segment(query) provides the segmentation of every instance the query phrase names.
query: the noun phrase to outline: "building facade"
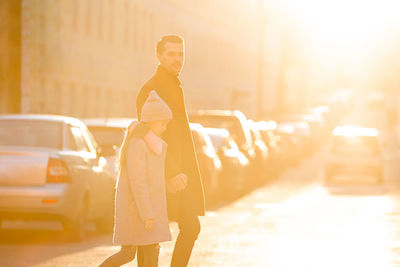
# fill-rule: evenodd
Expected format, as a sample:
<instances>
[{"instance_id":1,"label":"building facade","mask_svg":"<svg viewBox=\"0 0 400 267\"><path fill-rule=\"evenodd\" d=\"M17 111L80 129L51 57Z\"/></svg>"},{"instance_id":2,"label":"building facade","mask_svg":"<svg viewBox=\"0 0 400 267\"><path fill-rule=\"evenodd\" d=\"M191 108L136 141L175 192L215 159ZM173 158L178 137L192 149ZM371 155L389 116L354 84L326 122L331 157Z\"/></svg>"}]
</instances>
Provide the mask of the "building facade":
<instances>
[{"instance_id":1,"label":"building facade","mask_svg":"<svg viewBox=\"0 0 400 267\"><path fill-rule=\"evenodd\" d=\"M20 62L21 32L21 22L20 20L21 6L19 1L11 2L13 1L0 1L0 17L2 18L0 21L0 113L10 112L12 113L16 113L20 111L20 76L21 66Z\"/></svg>"},{"instance_id":2,"label":"building facade","mask_svg":"<svg viewBox=\"0 0 400 267\"><path fill-rule=\"evenodd\" d=\"M0 112L45 113L68 115L79 117L98 117L135 116L135 98L142 85L153 73L157 65L155 46L160 37L166 34L180 34L186 41L186 62L181 76L189 109L240 109L251 117L256 115L258 79L259 33L258 0L245 1L237 0L210 0L198 1L176 0L25 0L1 0L0 8L11 23L0 22L10 36L0 38L3 45L14 52L1 51L6 57L1 56ZM267 114L277 109L281 75L281 35L277 13L268 4L265 8L266 20L263 60L262 111ZM11 62L21 62L16 66L10 66ZM6 74L11 68L13 75Z\"/></svg>"}]
</instances>

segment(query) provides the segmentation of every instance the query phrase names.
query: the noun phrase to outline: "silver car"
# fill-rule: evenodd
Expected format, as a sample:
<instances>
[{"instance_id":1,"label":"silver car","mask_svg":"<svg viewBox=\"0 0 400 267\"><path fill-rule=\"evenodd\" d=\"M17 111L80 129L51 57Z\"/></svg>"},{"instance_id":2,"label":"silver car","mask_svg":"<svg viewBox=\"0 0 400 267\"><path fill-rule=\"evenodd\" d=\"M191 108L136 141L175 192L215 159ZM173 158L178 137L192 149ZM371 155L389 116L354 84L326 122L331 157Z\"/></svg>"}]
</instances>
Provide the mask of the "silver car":
<instances>
[{"instance_id":1,"label":"silver car","mask_svg":"<svg viewBox=\"0 0 400 267\"><path fill-rule=\"evenodd\" d=\"M97 143L101 150L102 155L104 156L107 161L108 170L114 177L116 180L117 172L115 166L116 157L122 144L126 131L129 126L133 121L138 121L134 118L88 118L82 120L87 126L89 130L93 135Z\"/></svg>"},{"instance_id":2,"label":"silver car","mask_svg":"<svg viewBox=\"0 0 400 267\"><path fill-rule=\"evenodd\" d=\"M340 176L346 176L346 179L360 177L364 179L371 177L378 183L381 184L384 182L384 162L382 153L378 138L378 132L375 128L371 128L351 126L338 126L333 132L332 144L325 170L325 181L328 183L332 182Z\"/></svg>"},{"instance_id":3,"label":"silver car","mask_svg":"<svg viewBox=\"0 0 400 267\"><path fill-rule=\"evenodd\" d=\"M113 205L114 183L113 177L107 172L103 171L105 161L97 152L97 145L84 123L77 119L63 116L47 115L1 115L0 120L0 217L4 220L58 220L62 222L65 229L69 231L72 238L78 241L84 237L87 220L94 220L100 228L109 229L112 224L113 214Z\"/></svg>"}]
</instances>

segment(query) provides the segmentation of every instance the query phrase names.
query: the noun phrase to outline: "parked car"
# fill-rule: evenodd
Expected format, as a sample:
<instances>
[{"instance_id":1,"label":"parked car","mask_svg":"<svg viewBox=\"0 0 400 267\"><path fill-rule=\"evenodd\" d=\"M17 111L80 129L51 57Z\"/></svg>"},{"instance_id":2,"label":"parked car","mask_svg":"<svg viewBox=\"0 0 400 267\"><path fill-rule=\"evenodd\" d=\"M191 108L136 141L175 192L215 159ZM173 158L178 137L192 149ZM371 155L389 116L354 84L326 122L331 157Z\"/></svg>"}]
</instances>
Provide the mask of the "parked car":
<instances>
[{"instance_id":1,"label":"parked car","mask_svg":"<svg viewBox=\"0 0 400 267\"><path fill-rule=\"evenodd\" d=\"M333 134L333 138L330 150L330 154L326 165L325 180L327 183L334 182L338 176L346 176L347 179L356 176L369 177L373 177L376 182L380 184L384 183L383 160L382 154L378 138L378 131L374 128L370 128L350 126L339 126L334 129Z\"/></svg>"},{"instance_id":2,"label":"parked car","mask_svg":"<svg viewBox=\"0 0 400 267\"><path fill-rule=\"evenodd\" d=\"M277 128L277 123L271 120L269 121L262 121L256 122L255 126L257 127L264 141L268 148L269 154L269 160L270 160L273 172L276 173L280 172L284 168L285 162L285 155L281 145L281 141L279 135L275 132Z\"/></svg>"},{"instance_id":3,"label":"parked car","mask_svg":"<svg viewBox=\"0 0 400 267\"><path fill-rule=\"evenodd\" d=\"M102 154L107 160L108 170L114 177L116 177L115 168L115 162L116 156L123 141L126 129L134 121L138 120L134 118L90 118L81 120L85 123L97 142Z\"/></svg>"},{"instance_id":4,"label":"parked car","mask_svg":"<svg viewBox=\"0 0 400 267\"><path fill-rule=\"evenodd\" d=\"M190 120L193 122L200 123L203 127L212 128L218 128L227 129L230 133L232 137L238 145L241 152L244 153L250 162L250 167L248 171L247 177L254 177L256 174L256 154L251 135L247 119L243 113L237 110L233 111L227 110L201 110L197 112L190 115ZM251 188L256 181L256 179L253 180L248 180L247 186Z\"/></svg>"},{"instance_id":5,"label":"parked car","mask_svg":"<svg viewBox=\"0 0 400 267\"><path fill-rule=\"evenodd\" d=\"M249 161L245 155L240 151L236 143L230 135L230 134L226 129L212 128L204 128L205 132L209 135L217 154L222 162L222 169L219 180L221 181L219 191L224 199L231 198L235 196L240 195L245 187L247 170L249 167Z\"/></svg>"},{"instance_id":6,"label":"parked car","mask_svg":"<svg viewBox=\"0 0 400 267\"><path fill-rule=\"evenodd\" d=\"M315 146L319 145L319 141L321 141L323 136L326 132L326 124L323 117L320 114L316 113L301 113L299 114L288 114L281 116L280 121L280 122L291 123L296 123L298 122L307 123L312 135L313 145Z\"/></svg>"},{"instance_id":7,"label":"parked car","mask_svg":"<svg viewBox=\"0 0 400 267\"><path fill-rule=\"evenodd\" d=\"M207 134L201 124L194 123L190 123L190 127L195 147L196 155L198 160L200 171L202 177L206 199L212 202L218 195L220 187L220 183L219 178L222 167L221 161L216 153L209 136Z\"/></svg>"},{"instance_id":8,"label":"parked car","mask_svg":"<svg viewBox=\"0 0 400 267\"><path fill-rule=\"evenodd\" d=\"M294 129L294 135L298 141L300 150L300 156L307 156L311 154L315 149L317 146L319 139L313 136L312 133L310 126L307 122L303 121L295 121L293 122L287 123L293 125Z\"/></svg>"},{"instance_id":9,"label":"parked car","mask_svg":"<svg viewBox=\"0 0 400 267\"><path fill-rule=\"evenodd\" d=\"M316 114L322 117L326 124L327 128L327 130L330 130L333 124L336 123L335 116L335 114L333 114L332 109L327 105L319 105L314 107L313 107L309 110L311 114Z\"/></svg>"},{"instance_id":10,"label":"parked car","mask_svg":"<svg viewBox=\"0 0 400 267\"><path fill-rule=\"evenodd\" d=\"M256 124L253 120L248 120L248 123L253 142L253 146L255 147L256 157L256 166L258 176L259 174L259 179L264 180L268 179L268 175L266 172L270 169L271 165L271 163L269 160L269 151L267 146L263 139L259 130Z\"/></svg>"},{"instance_id":11,"label":"parked car","mask_svg":"<svg viewBox=\"0 0 400 267\"><path fill-rule=\"evenodd\" d=\"M114 182L113 177L104 171L105 161L98 152L96 142L84 123L77 119L63 116L47 115L0 115L0 218L7 220L60 220L73 239L80 240L85 236L86 221L91 220L96 222L98 227L109 229L112 224L113 216Z\"/></svg>"},{"instance_id":12,"label":"parked car","mask_svg":"<svg viewBox=\"0 0 400 267\"><path fill-rule=\"evenodd\" d=\"M288 166L298 163L300 158L301 150L301 145L298 139L295 135L295 129L293 125L289 123L278 123L276 130L276 133L279 135L281 147L285 156L285 161Z\"/></svg>"}]
</instances>

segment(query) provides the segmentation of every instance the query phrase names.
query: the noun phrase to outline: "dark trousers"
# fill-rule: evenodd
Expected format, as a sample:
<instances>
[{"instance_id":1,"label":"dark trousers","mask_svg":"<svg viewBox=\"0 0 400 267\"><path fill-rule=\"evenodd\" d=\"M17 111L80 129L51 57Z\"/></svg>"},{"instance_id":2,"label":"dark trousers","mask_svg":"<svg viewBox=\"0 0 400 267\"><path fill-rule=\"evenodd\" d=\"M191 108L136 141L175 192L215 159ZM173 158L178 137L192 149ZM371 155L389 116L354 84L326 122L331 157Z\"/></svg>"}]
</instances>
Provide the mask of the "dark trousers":
<instances>
[{"instance_id":1,"label":"dark trousers","mask_svg":"<svg viewBox=\"0 0 400 267\"><path fill-rule=\"evenodd\" d=\"M118 267L131 261L135 258L136 252L136 246L121 246L120 251L111 256L104 261L99 267ZM160 246L157 244L151 244L153 245L141 246L140 247L142 255L141 256L141 265L148 267L158 267L158 263ZM139 262L139 255L138 260ZM139 254L139 249L138 252Z\"/></svg>"},{"instance_id":2,"label":"dark trousers","mask_svg":"<svg viewBox=\"0 0 400 267\"><path fill-rule=\"evenodd\" d=\"M180 211L178 223L179 230L179 234L177 238L171 261L171 267L187 267L192 251L195 242L200 232L200 224L198 216L194 213L192 209L181 207ZM142 258L143 252L143 248L138 246L138 267L147 267L143 262Z\"/></svg>"}]
</instances>

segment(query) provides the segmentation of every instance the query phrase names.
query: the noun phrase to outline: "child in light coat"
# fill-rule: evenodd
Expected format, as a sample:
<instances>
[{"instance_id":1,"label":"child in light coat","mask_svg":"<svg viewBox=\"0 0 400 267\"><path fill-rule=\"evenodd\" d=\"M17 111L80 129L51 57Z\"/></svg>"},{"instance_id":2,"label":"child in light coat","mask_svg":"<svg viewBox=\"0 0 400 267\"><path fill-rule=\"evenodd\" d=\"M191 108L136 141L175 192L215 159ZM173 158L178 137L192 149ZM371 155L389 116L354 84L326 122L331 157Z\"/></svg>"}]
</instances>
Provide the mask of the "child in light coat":
<instances>
[{"instance_id":1,"label":"child in light coat","mask_svg":"<svg viewBox=\"0 0 400 267\"><path fill-rule=\"evenodd\" d=\"M166 150L167 146L160 136L165 130L168 123L172 118L172 112L166 103L158 96L156 92L152 91L142 108L141 119L137 124L134 123L129 127L120 150L118 176L116 188L115 219L113 242L121 246L121 250L104 261L100 266L119 266L133 260L138 246L142 247L144 265L149 267L158 266L159 242L171 240L167 211L165 175L164 171Z\"/></svg>"}]
</instances>

